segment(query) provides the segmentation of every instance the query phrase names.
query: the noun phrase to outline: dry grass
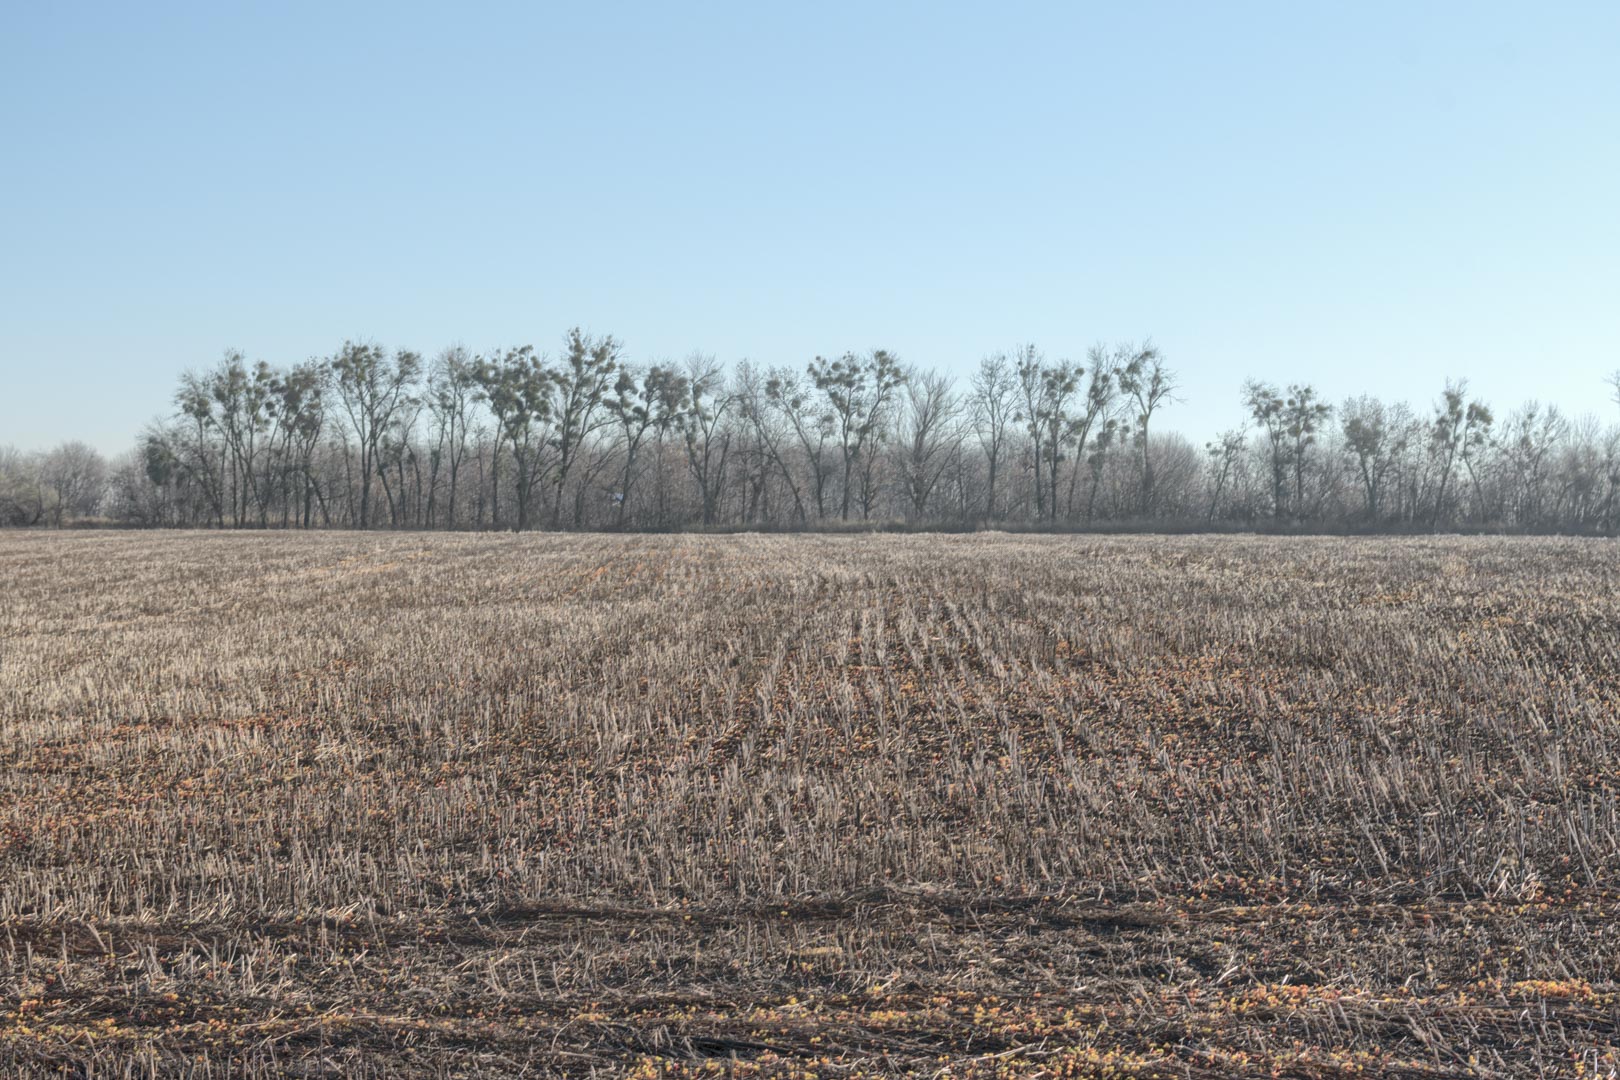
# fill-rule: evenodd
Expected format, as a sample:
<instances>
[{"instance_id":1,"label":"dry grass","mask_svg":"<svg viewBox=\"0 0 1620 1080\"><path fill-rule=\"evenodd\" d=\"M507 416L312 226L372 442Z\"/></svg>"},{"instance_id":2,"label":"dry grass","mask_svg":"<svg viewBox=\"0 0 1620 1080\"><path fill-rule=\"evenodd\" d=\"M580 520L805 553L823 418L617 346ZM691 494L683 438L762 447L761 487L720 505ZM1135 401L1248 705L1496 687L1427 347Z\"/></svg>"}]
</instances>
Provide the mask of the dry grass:
<instances>
[{"instance_id":1,"label":"dry grass","mask_svg":"<svg viewBox=\"0 0 1620 1080\"><path fill-rule=\"evenodd\" d=\"M1613 541L947 537L710 537L100 534L0 536L0 1074L13 1076L501 1076L608 1073L862 1074L1219 1077L1613 1075L1620 1036L1620 559Z\"/></svg>"}]
</instances>

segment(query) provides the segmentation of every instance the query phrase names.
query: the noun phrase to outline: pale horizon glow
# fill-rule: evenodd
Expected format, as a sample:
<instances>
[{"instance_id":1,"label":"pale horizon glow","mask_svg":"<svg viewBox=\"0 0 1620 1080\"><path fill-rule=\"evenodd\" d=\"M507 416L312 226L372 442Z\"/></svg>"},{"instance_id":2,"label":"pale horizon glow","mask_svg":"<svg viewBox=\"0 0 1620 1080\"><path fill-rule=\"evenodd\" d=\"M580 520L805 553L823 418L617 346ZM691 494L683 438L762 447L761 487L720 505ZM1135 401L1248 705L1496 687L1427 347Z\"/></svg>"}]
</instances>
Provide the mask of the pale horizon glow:
<instances>
[{"instance_id":1,"label":"pale horizon glow","mask_svg":"<svg viewBox=\"0 0 1620 1080\"><path fill-rule=\"evenodd\" d=\"M6 150L0 264L0 444L32 448L77 438L114 454L165 413L179 372L213 365L228 347L281 365L332 352L348 337L432 353L457 341L476 351L529 343L553 352L570 325L616 334L636 362L702 353L800 367L814 355L882 348L964 379L982 355L1034 341L1050 356L1082 357L1089 344L1153 336L1180 377L1179 400L1156 426L1202 441L1241 422L1244 379L1312 383L1331 402L1364 392L1424 407L1457 378L1503 413L1532 398L1612 423L1620 416L1602 380L1620 366L1620 67L1620 5L1601 3L1274 4L554 5L13 5L0 25L0 143Z\"/></svg>"}]
</instances>

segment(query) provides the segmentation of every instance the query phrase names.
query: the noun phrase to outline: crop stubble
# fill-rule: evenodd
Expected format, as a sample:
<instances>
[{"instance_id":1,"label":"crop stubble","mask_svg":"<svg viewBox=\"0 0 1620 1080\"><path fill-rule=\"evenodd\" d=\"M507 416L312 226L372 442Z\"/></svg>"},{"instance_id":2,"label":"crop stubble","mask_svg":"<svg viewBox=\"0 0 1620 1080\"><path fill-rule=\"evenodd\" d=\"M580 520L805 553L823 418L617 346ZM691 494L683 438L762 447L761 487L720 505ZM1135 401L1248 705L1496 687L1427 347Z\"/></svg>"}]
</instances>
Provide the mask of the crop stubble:
<instances>
[{"instance_id":1,"label":"crop stubble","mask_svg":"<svg viewBox=\"0 0 1620 1080\"><path fill-rule=\"evenodd\" d=\"M1214 1076L1609 1076L1619 1040L1620 563L1613 541L1534 539L1292 539L1231 537L94 534L0 534L0 1065L8 1075L492 1075L639 1073Z\"/></svg>"}]
</instances>

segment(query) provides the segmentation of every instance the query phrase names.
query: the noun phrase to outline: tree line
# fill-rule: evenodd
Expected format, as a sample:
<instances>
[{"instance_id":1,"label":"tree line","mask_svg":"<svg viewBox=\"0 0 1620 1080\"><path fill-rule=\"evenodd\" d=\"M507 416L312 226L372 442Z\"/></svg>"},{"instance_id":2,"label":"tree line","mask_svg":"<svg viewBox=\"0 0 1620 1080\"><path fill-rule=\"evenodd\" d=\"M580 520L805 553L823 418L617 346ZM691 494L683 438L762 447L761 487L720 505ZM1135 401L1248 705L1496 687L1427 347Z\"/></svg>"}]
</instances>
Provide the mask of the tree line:
<instances>
[{"instance_id":1,"label":"tree line","mask_svg":"<svg viewBox=\"0 0 1620 1080\"><path fill-rule=\"evenodd\" d=\"M170 415L148 426L134 449L110 461L78 441L33 454L0 447L0 525L26 526L98 521L146 527L501 529L815 528L857 523L1074 529L1101 527L1315 528L1402 531L1457 529L1615 533L1620 523L1620 427L1531 402L1501 416L1458 381L1424 407L1361 396L1333 404L1307 384L1246 383L1239 396L1245 422L1200 448L1162 425L1163 414L1177 402L1177 375L1151 341L1090 348L1083 360L1051 359L1033 344L985 357L965 381L903 362L887 349L814 359L804 366L727 365L699 353L678 362L634 364L616 338L574 329L553 356L527 345L475 355L458 345L433 356L347 341L332 356L280 367L230 351L214 367L180 375ZM1612 401L1620 406L1619 371L1607 380Z\"/></svg>"}]
</instances>

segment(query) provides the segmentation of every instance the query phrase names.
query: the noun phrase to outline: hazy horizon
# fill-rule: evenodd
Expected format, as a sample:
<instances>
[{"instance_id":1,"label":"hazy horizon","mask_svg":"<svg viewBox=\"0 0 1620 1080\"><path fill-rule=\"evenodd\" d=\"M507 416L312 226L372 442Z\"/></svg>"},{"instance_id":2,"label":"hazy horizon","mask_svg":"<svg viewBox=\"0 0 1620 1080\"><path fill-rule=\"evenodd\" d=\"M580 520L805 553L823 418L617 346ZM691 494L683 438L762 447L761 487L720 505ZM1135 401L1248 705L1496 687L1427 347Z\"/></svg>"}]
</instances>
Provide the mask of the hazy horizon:
<instances>
[{"instance_id":1,"label":"hazy horizon","mask_svg":"<svg viewBox=\"0 0 1620 1080\"><path fill-rule=\"evenodd\" d=\"M1214 10L1185 5L1080 11L1062 5L833 7L778 12L727 4L692 13L636 4L575 10L278 7L273 13L170 6L157 14L109 5L12 11L0 49L1 133L13 153L0 285L0 443L32 448L77 438L116 453L168 405L179 372L213 365L228 347L280 364L331 353L348 337L430 352L458 341L477 351L527 343L552 352L572 324L619 337L634 362L704 353L800 367L813 356L878 347L963 378L982 355L1034 341L1050 356L1081 357L1089 344L1153 336L1181 381L1160 428L1200 441L1243 422L1242 381L1311 382L1330 401L1365 392L1424 406L1454 377L1504 412L1530 398L1614 420L1602 378L1620 365L1620 217L1612 208L1620 139L1613 121L1620 8L1588 2L1528 12L1505 5L1364 5L1342 12L1257 3Z\"/></svg>"}]
</instances>

